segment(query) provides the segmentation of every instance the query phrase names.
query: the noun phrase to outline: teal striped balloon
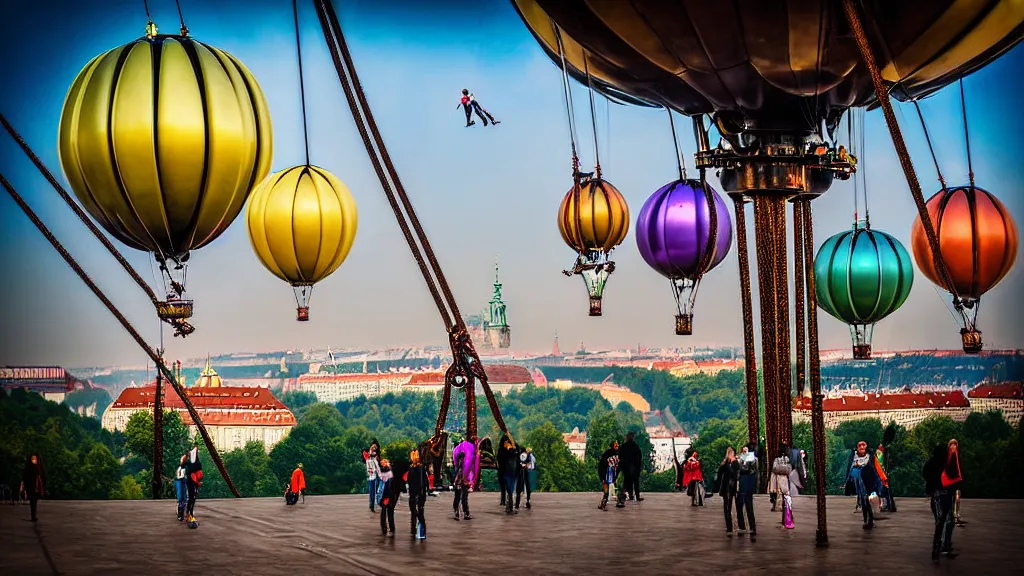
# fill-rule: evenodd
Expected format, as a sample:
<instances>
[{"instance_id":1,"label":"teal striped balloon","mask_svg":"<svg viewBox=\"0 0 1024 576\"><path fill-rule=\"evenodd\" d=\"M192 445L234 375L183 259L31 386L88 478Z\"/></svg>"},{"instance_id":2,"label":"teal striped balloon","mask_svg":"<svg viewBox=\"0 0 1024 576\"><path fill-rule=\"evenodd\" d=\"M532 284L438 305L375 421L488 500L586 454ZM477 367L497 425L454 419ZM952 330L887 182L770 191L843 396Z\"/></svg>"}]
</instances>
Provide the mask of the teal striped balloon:
<instances>
[{"instance_id":1,"label":"teal striped balloon","mask_svg":"<svg viewBox=\"0 0 1024 576\"><path fill-rule=\"evenodd\" d=\"M819 250L815 260L816 290L818 306L832 316L850 325L871 325L881 320L899 308L907 299L913 283L913 262L910 255L900 242L886 233L862 227L840 233L826 240Z\"/></svg>"}]
</instances>

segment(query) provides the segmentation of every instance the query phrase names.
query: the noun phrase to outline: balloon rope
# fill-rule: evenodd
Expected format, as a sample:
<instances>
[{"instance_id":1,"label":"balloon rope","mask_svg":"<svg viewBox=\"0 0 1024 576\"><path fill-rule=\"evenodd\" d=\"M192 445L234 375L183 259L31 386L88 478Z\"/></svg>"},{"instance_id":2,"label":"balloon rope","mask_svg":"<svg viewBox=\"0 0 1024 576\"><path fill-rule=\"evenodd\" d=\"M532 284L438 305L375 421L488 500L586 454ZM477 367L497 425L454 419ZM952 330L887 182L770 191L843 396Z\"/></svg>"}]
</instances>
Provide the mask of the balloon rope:
<instances>
[{"instance_id":1,"label":"balloon rope","mask_svg":"<svg viewBox=\"0 0 1024 576\"><path fill-rule=\"evenodd\" d=\"M794 255L794 288L795 310L796 336L796 390L798 396L803 397L806 373L806 335L805 330L806 320L805 307L806 297L804 289L804 255L803 234L804 228L803 215L804 203L798 200L792 203L793 209L794 235L793 239Z\"/></svg>"},{"instance_id":2,"label":"balloon rope","mask_svg":"<svg viewBox=\"0 0 1024 576\"><path fill-rule=\"evenodd\" d=\"M579 162L576 141L577 139L575 117L568 71L560 29L558 26L553 24L561 61L562 81L563 93L569 127L574 179L578 185Z\"/></svg>"},{"instance_id":3,"label":"balloon rope","mask_svg":"<svg viewBox=\"0 0 1024 576\"><path fill-rule=\"evenodd\" d=\"M300 35L297 0L293 0L293 14L295 30L295 36L297 52L298 67L300 83L300 94L302 115L305 152L305 165L310 166L308 134L308 128L304 87L304 82Z\"/></svg>"},{"instance_id":4,"label":"balloon rope","mask_svg":"<svg viewBox=\"0 0 1024 576\"><path fill-rule=\"evenodd\" d=\"M172 385L199 431L211 456L235 497L241 497L229 476L216 448L193 404L183 388L157 353L145 341L136 329L81 267L1 173L0 174L0 183L39 231L50 243L58 253L129 334L155 364L160 372Z\"/></svg>"},{"instance_id":5,"label":"balloon rope","mask_svg":"<svg viewBox=\"0 0 1024 576\"><path fill-rule=\"evenodd\" d=\"M592 83L592 78L589 72L588 58L588 54L585 50L583 55L584 61L584 69L587 80L589 101L592 124L595 158L595 177L601 179L601 168L599 154L598 134L596 122L596 116L594 95L594 91Z\"/></svg>"},{"instance_id":6,"label":"balloon rope","mask_svg":"<svg viewBox=\"0 0 1024 576\"><path fill-rule=\"evenodd\" d=\"M715 194L708 185L706 179L706 169L702 167L699 171L700 175L700 185L705 198L706 206L708 213L708 236L707 241L703 247L703 253L700 258L698 272L698 279L711 268L714 263L718 247L718 209ZM703 132L703 118L695 115L692 119L694 123L699 122Z\"/></svg>"},{"instance_id":7,"label":"balloon rope","mask_svg":"<svg viewBox=\"0 0 1024 576\"><path fill-rule=\"evenodd\" d=\"M929 245L936 269L939 273L944 288L959 300L955 285L943 259L937 234L929 212L908 150L888 96L888 92L874 57L854 0L843 0L843 7L848 20L863 61L871 76L877 99L882 109L891 137L918 211Z\"/></svg>"},{"instance_id":8,"label":"balloon rope","mask_svg":"<svg viewBox=\"0 0 1024 576\"><path fill-rule=\"evenodd\" d=\"M469 380L469 390L475 390L474 379L480 383L496 423L502 432L507 432L507 428L487 379L486 373L476 351L454 297L393 164L374 119L355 69L354 63L336 13L330 0L320 0L315 4L325 39L352 114L378 177L407 239L442 316L450 318L450 323L446 325L453 362L445 377L445 389L452 386L455 375L462 371ZM467 435L475 437L477 430L476 413L467 414ZM429 263L436 278L436 283L445 297L445 303L438 298L434 282L422 261L424 256ZM407 216L417 236L422 253L409 233L402 216ZM404 215L398 210L394 195L400 199L406 211Z\"/></svg>"},{"instance_id":9,"label":"balloon rope","mask_svg":"<svg viewBox=\"0 0 1024 576\"><path fill-rule=\"evenodd\" d=\"M680 180L686 180L687 178L685 164L677 136L673 115L670 108L666 106L665 108L669 118L675 152Z\"/></svg>"},{"instance_id":10,"label":"balloon rope","mask_svg":"<svg viewBox=\"0 0 1024 576\"><path fill-rule=\"evenodd\" d=\"M182 36L188 36L189 30L185 23L183 15L180 4L180 0L175 0L177 9L179 15L180 27L180 31Z\"/></svg>"},{"instance_id":11,"label":"balloon rope","mask_svg":"<svg viewBox=\"0 0 1024 576\"><path fill-rule=\"evenodd\" d=\"M796 201L803 205L801 210L804 247L803 251L806 295L808 318L807 334L809 363L808 377L812 394L811 413L812 441L814 452L814 474L816 482L816 497L817 519L816 542L817 546L828 546L826 511L826 448L823 415L823 396L821 390L820 355L819 349L815 276L813 254L813 224L810 200L803 198Z\"/></svg>"},{"instance_id":12,"label":"balloon rope","mask_svg":"<svg viewBox=\"0 0 1024 576\"><path fill-rule=\"evenodd\" d=\"M143 291L151 301L156 308L159 304L159 300L153 290L131 265L120 252L98 228L84 211L71 197L28 145L27 143L8 121L4 115L0 112L0 122L30 160L68 206L122 267Z\"/></svg>"},{"instance_id":13,"label":"balloon rope","mask_svg":"<svg viewBox=\"0 0 1024 576\"><path fill-rule=\"evenodd\" d=\"M911 101L915 108L922 127L928 148L935 167L939 183L941 184L942 191L946 191L947 187L946 182L941 172L937 157L927 126L926 122L917 99L913 98Z\"/></svg>"},{"instance_id":14,"label":"balloon rope","mask_svg":"<svg viewBox=\"0 0 1024 576\"><path fill-rule=\"evenodd\" d=\"M146 13L147 19L151 24L152 20L147 0L143 0L144 8Z\"/></svg>"},{"instance_id":15,"label":"balloon rope","mask_svg":"<svg viewBox=\"0 0 1024 576\"><path fill-rule=\"evenodd\" d=\"M969 180L972 191L975 186L975 179L973 169L971 151L968 123L963 77L961 76L959 80L959 84L961 99L961 104L964 130L967 158L969 173Z\"/></svg>"},{"instance_id":16,"label":"balloon rope","mask_svg":"<svg viewBox=\"0 0 1024 576\"><path fill-rule=\"evenodd\" d=\"M739 268L744 338L745 381L746 385L748 416L748 442L758 442L760 435L759 398L754 328L752 308L752 297L750 273L750 266L747 242L747 231L745 201L740 197L734 197L737 232L737 247Z\"/></svg>"},{"instance_id":17,"label":"balloon rope","mask_svg":"<svg viewBox=\"0 0 1024 576\"><path fill-rule=\"evenodd\" d=\"M853 110L849 110L847 114L847 142L850 148L850 154L856 153L859 160L859 150L854 151L858 142L854 134L853 123L854 125L854 114ZM858 175L859 171L853 175L854 193L854 229L857 229L859 214L859 179Z\"/></svg>"},{"instance_id":18,"label":"balloon rope","mask_svg":"<svg viewBox=\"0 0 1024 576\"><path fill-rule=\"evenodd\" d=\"M858 125L859 129L859 138L858 151L860 155L858 164L862 174L861 182L864 204L866 228L870 228L870 219L869 196L867 176L868 172L866 169L867 165L866 142L866 111L862 108L858 109L859 119Z\"/></svg>"}]
</instances>

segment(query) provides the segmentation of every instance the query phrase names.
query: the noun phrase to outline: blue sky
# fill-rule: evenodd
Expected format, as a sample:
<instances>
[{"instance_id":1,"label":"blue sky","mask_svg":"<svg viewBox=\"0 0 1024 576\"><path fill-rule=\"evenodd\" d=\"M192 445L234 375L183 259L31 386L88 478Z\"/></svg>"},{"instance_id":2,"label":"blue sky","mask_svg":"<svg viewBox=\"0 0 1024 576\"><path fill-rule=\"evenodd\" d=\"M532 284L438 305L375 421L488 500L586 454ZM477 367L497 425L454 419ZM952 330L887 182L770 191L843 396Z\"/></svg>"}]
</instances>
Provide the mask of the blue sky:
<instances>
[{"instance_id":1,"label":"blue sky","mask_svg":"<svg viewBox=\"0 0 1024 576\"><path fill-rule=\"evenodd\" d=\"M704 282L696 309L695 336L684 339L673 335L674 304L667 281L644 265L631 234L613 256L619 265L606 290L604 318L587 318L583 281L561 275L575 255L560 240L555 221L558 202L570 185L568 135L557 68L547 60L508 2L501 0L453 3L346 1L337 6L376 120L464 312L484 308L491 292L493 257L500 255L514 348L545 349L558 330L564 350L584 340L588 347L742 345L735 249ZM189 292L196 299L195 334L184 341L167 336L169 356L186 358L227 351L288 349L315 346L397 346L444 342L443 329L358 137L309 2L300 3L312 161L338 175L351 188L360 209L360 230L348 261L313 292L310 323L296 323L291 289L268 273L251 252L243 218L191 259ZM0 199L0 305L2 309L0 364L98 365L144 361L143 355L4 193ZM61 174L55 145L61 105L71 82L90 57L142 35L146 21L141 0L58 1L23 4L0 24L0 74L9 88L0 92L0 107L55 173ZM291 1L182 0L185 17L194 37L233 53L253 71L268 98L274 128L274 171L303 162L302 135ZM977 183L998 195L1024 226L1020 93L1024 51L1020 47L965 81ZM627 197L633 220L648 195L676 176L672 142L664 111L611 106L598 99L598 128L604 173ZM60 201L9 138L0 136L0 168L140 329L155 343L159 328L146 299ZM867 113L867 149L863 164L871 198L873 227L887 231L907 245L916 211L879 111ZM955 348L959 342L955 326L933 286L918 273L908 302L874 331L876 348ZM967 173L956 86L922 103L948 183L965 182ZM1018 267L984 299L980 322L989 346L1018 347L1024 343L1019 301L1024 279ZM853 186L842 182L814 203L816 246L851 223ZM900 119L927 197L938 187L913 107L903 106ZM465 128L456 104L462 87L470 88L503 123L495 128ZM574 86L584 165L593 164L585 88ZM848 329L821 313L822 348L848 347ZM150 1L155 21L165 33L177 29L177 15L171 0ZM153 278L146 254L124 250L148 280ZM693 141L686 122L679 138L692 164Z\"/></svg>"}]
</instances>

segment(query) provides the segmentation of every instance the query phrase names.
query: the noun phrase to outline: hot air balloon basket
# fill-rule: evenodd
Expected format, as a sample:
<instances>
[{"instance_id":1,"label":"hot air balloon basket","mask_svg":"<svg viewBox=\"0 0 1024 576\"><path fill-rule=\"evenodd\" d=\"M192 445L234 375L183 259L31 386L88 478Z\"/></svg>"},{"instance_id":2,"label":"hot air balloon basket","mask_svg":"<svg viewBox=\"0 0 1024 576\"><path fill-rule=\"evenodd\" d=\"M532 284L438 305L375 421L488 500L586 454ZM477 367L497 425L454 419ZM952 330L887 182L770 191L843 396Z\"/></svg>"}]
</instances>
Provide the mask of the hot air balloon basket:
<instances>
[{"instance_id":1,"label":"hot air balloon basket","mask_svg":"<svg viewBox=\"0 0 1024 576\"><path fill-rule=\"evenodd\" d=\"M591 296L589 302L589 316L602 316L602 297L597 297Z\"/></svg>"},{"instance_id":2,"label":"hot air balloon basket","mask_svg":"<svg viewBox=\"0 0 1024 576\"><path fill-rule=\"evenodd\" d=\"M305 322L309 320L309 306L302 306L297 308L297 321L301 322Z\"/></svg>"},{"instance_id":3,"label":"hot air balloon basket","mask_svg":"<svg viewBox=\"0 0 1024 576\"><path fill-rule=\"evenodd\" d=\"M853 358L856 360L867 360L871 359L871 344L854 344L853 347Z\"/></svg>"},{"instance_id":4,"label":"hot air balloon basket","mask_svg":"<svg viewBox=\"0 0 1024 576\"><path fill-rule=\"evenodd\" d=\"M675 316L675 335L692 335L692 314L681 314Z\"/></svg>"},{"instance_id":5,"label":"hot air balloon basket","mask_svg":"<svg viewBox=\"0 0 1024 576\"><path fill-rule=\"evenodd\" d=\"M981 331L969 328L964 328L960 331L962 342L962 347L964 352L968 354L975 354L981 352L983 347Z\"/></svg>"},{"instance_id":6,"label":"hot air balloon basket","mask_svg":"<svg viewBox=\"0 0 1024 576\"><path fill-rule=\"evenodd\" d=\"M163 320L179 320L191 318L193 314L193 301L189 300L182 300L174 299L157 303L157 310L159 318Z\"/></svg>"}]
</instances>

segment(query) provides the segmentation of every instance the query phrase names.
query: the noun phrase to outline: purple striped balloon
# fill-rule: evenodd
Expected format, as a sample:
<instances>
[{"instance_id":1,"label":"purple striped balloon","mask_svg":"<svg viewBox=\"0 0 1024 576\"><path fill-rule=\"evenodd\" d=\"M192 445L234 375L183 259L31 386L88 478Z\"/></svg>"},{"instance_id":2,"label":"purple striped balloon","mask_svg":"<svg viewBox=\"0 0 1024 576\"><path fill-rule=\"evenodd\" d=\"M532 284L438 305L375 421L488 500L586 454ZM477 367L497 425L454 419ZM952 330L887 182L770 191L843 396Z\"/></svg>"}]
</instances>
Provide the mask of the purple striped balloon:
<instances>
[{"instance_id":1,"label":"purple striped balloon","mask_svg":"<svg viewBox=\"0 0 1024 576\"><path fill-rule=\"evenodd\" d=\"M672 279L687 278L692 280L696 277L702 256L707 246L710 229L710 212L699 180L676 180L662 187L648 198L638 215L635 236L640 253L647 264L662 275ZM715 267L724 259L730 248L732 239L732 226L730 213L722 197L711 188L715 201L717 221L716 250L710 269Z\"/></svg>"}]
</instances>

